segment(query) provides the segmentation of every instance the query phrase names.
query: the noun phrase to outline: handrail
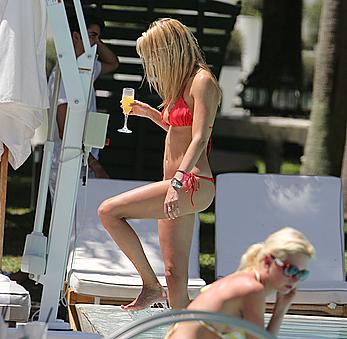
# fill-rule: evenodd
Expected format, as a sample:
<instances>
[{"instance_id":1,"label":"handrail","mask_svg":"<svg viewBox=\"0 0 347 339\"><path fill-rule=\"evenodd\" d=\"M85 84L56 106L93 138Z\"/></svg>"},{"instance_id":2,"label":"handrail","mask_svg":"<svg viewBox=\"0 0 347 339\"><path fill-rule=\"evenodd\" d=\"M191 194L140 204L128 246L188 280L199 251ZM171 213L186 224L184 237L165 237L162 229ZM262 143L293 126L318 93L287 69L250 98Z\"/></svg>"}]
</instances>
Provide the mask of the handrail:
<instances>
[{"instance_id":1,"label":"handrail","mask_svg":"<svg viewBox=\"0 0 347 339\"><path fill-rule=\"evenodd\" d=\"M106 339L127 339L132 338L148 330L161 326L173 323L191 321L198 321L200 320L208 322L219 323L235 328L239 328L260 339L273 339L277 338L267 331L246 320L237 317L225 315L225 314L214 312L201 311L183 310L171 310L169 311L143 318L132 322L128 325L124 326L105 338Z\"/></svg>"}]
</instances>

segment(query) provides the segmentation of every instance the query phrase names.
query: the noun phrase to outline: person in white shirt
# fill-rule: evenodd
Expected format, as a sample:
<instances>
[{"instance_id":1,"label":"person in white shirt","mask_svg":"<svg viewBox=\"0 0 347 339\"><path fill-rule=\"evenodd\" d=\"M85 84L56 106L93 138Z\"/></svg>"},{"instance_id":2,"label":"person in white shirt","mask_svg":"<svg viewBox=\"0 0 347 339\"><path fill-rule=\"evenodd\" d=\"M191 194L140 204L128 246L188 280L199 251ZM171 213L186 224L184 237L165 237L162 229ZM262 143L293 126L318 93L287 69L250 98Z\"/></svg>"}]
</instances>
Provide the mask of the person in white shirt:
<instances>
[{"instance_id":1,"label":"person in white shirt","mask_svg":"<svg viewBox=\"0 0 347 339\"><path fill-rule=\"evenodd\" d=\"M115 71L119 65L118 57L100 40L100 37L104 26L104 22L95 16L86 16L85 19L90 43L92 46L97 44L97 48L98 60L96 61L94 73L94 82L99 75ZM51 197L54 195L56 179L59 165L59 161L65 121L67 112L67 99L63 83L61 83L58 98L58 104L56 120L56 126L54 136L54 148L50 175L49 186ZM88 158L89 172L89 177L104 178L108 178L108 175L98 160L99 149L93 148ZM74 49L77 57L84 53L84 48L76 15L69 17L69 24L71 32ZM54 68L49 78L48 84L50 93L50 99L52 99L56 72L56 68ZM94 88L93 88L88 109L90 111L96 111L96 97Z\"/></svg>"}]
</instances>

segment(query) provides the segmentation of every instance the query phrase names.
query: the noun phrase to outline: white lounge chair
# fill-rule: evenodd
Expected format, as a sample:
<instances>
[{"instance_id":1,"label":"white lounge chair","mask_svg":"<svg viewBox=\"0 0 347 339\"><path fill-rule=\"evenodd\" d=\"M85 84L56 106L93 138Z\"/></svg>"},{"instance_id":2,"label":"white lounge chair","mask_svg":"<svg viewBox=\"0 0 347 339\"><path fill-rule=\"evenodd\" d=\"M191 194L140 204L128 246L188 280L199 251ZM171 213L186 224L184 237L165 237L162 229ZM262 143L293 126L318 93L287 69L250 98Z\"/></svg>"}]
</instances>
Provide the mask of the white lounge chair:
<instances>
[{"instance_id":1,"label":"white lounge chair","mask_svg":"<svg viewBox=\"0 0 347 339\"><path fill-rule=\"evenodd\" d=\"M236 270L241 256L252 243L263 241L269 234L285 226L290 226L302 231L313 244L316 250L316 257L309 265L311 273L308 279L301 283L291 311L298 313L322 314L326 313L341 316L347 316L347 285L345 278L344 228L341 179L334 177L282 175L268 175L233 173L217 175L216 202L216 277L222 277Z\"/></svg>"},{"instance_id":2,"label":"white lounge chair","mask_svg":"<svg viewBox=\"0 0 347 339\"><path fill-rule=\"evenodd\" d=\"M4 320L10 323L15 323L19 322L23 323L27 322L29 317L31 306L31 300L29 292L22 286L16 283L16 281L11 280L6 276L0 273L0 319L2 316Z\"/></svg>"},{"instance_id":3,"label":"white lounge chair","mask_svg":"<svg viewBox=\"0 0 347 339\"><path fill-rule=\"evenodd\" d=\"M72 249L70 255L67 273L69 311L71 323L75 315L72 305L80 302L109 303L119 304L133 300L140 292L142 285L141 279L131 262L120 250L100 223L97 213L97 208L103 200L120 193L145 184L149 182L105 179L89 179L86 188L81 187L78 194L76 217L76 226L72 240ZM148 258L162 285L167 287L164 275L164 269L159 244L156 220L128 220L139 236ZM195 226L190 257L188 286L190 298L194 298L205 283L200 277L199 258L199 221L197 216Z\"/></svg>"}]
</instances>

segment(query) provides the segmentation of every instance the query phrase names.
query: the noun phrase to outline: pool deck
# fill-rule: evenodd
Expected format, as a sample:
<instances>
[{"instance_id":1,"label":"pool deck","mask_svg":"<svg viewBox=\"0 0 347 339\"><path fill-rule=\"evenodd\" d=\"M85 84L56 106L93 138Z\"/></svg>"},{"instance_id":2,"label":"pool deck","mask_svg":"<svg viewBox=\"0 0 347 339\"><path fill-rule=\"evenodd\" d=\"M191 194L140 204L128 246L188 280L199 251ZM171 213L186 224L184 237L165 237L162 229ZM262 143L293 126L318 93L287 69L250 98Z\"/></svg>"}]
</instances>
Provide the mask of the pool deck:
<instances>
[{"instance_id":1,"label":"pool deck","mask_svg":"<svg viewBox=\"0 0 347 339\"><path fill-rule=\"evenodd\" d=\"M158 312L164 312L169 311L164 309L149 309L137 312L124 312L119 306L86 304L77 304L76 307L81 325L83 331L97 333L106 337L126 324L137 319L152 315ZM295 338L310 339L322 338L347 339L347 318L342 318L322 316L286 315L282 324L278 339L291 339ZM139 338L163 338L167 328L159 328L142 334ZM272 314L265 314L265 321L267 322Z\"/></svg>"}]
</instances>

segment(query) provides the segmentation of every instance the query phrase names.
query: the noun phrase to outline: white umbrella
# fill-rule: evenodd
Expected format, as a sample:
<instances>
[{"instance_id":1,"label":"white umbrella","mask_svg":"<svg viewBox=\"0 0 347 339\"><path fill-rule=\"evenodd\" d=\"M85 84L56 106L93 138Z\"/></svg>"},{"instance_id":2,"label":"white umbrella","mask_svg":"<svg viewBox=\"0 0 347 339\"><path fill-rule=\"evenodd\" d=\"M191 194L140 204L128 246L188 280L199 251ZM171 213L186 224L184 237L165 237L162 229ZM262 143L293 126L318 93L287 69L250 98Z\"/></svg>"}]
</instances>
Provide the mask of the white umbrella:
<instances>
[{"instance_id":1,"label":"white umbrella","mask_svg":"<svg viewBox=\"0 0 347 339\"><path fill-rule=\"evenodd\" d=\"M2 158L1 169L1 196L0 217L4 218L4 213L6 194L7 166L7 158L12 167L16 169L22 165L31 153L31 145L30 141L34 134L36 128L40 126L45 112L48 107L48 95L45 68L46 34L46 24L47 20L46 9L46 4L44 0L0 0L0 48L0 154ZM0 260L2 255L3 220L0 219Z\"/></svg>"},{"instance_id":2,"label":"white umbrella","mask_svg":"<svg viewBox=\"0 0 347 339\"><path fill-rule=\"evenodd\" d=\"M43 0L9 0L11 1L1 0L2 20L0 24L0 42L2 47L0 51L0 67L1 71L0 82L0 155L4 144L9 148L9 161L14 169L20 167L30 154L31 149L30 140L33 136L36 128L40 125L43 118L43 110L48 108L48 97L45 67L46 33L46 6Z\"/></svg>"}]
</instances>

